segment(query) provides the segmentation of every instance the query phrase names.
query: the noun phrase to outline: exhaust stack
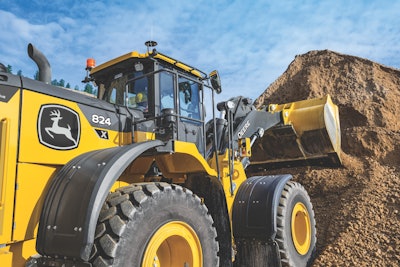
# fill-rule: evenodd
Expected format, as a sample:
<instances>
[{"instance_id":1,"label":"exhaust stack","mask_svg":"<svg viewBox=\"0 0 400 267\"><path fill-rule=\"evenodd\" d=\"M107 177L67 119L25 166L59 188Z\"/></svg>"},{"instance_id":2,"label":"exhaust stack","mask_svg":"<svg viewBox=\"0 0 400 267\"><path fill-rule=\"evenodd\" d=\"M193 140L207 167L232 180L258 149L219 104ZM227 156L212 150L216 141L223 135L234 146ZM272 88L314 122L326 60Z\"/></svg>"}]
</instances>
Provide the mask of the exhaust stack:
<instances>
[{"instance_id":1,"label":"exhaust stack","mask_svg":"<svg viewBox=\"0 0 400 267\"><path fill-rule=\"evenodd\" d=\"M51 84L51 76L52 76L51 72L51 68L49 63L47 59L42 52L41 52L34 46L30 43L29 45L28 43L28 54L31 59L37 64L39 71L39 81L41 81L47 84Z\"/></svg>"}]
</instances>

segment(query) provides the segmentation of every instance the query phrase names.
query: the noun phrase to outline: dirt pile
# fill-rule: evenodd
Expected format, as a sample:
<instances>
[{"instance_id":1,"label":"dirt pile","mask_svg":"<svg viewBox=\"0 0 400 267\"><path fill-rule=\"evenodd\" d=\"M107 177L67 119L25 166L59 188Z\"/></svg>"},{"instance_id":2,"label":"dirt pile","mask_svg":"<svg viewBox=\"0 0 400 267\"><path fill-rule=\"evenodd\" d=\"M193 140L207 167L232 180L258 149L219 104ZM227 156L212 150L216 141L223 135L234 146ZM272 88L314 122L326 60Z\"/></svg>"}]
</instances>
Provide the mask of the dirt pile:
<instances>
[{"instance_id":1,"label":"dirt pile","mask_svg":"<svg viewBox=\"0 0 400 267\"><path fill-rule=\"evenodd\" d=\"M256 100L256 105L260 106L271 103L284 103L331 94L333 100L339 107L342 137L342 152L343 168L334 169L309 167L286 170L294 175L296 180L303 184L311 196L316 215L317 225L317 256L313 266L398 266L400 258L400 71L365 59L326 50L322 51L313 51L296 57L285 72Z\"/></svg>"}]
</instances>

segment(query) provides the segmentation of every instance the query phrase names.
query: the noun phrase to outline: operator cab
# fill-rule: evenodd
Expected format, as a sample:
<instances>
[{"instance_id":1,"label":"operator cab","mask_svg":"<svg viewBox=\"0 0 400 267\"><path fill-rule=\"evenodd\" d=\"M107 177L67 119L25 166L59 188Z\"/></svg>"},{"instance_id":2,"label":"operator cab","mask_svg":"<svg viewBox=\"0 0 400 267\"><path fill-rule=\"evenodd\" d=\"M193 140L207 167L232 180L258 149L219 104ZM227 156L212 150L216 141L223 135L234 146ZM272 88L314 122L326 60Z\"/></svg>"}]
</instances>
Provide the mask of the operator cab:
<instances>
[{"instance_id":1,"label":"operator cab","mask_svg":"<svg viewBox=\"0 0 400 267\"><path fill-rule=\"evenodd\" d=\"M138 131L150 133L151 139L170 140L177 140L195 143L200 151L204 153L204 116L203 103L204 95L203 91L204 85L203 81L207 75L198 70L178 61L159 53L155 49L144 54L132 52L93 68L90 73L90 80L95 82L98 88L98 98L115 105L118 110L126 110L132 119L133 131ZM139 142L144 140L133 140Z\"/></svg>"}]
</instances>

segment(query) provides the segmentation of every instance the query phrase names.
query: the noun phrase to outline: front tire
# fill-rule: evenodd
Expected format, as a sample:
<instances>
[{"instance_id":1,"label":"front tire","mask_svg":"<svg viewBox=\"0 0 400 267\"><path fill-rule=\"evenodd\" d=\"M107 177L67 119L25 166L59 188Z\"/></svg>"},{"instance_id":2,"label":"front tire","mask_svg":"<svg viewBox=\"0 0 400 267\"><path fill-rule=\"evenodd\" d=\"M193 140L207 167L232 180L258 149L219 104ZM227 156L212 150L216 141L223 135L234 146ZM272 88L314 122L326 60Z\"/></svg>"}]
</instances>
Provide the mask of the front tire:
<instances>
[{"instance_id":1,"label":"front tire","mask_svg":"<svg viewBox=\"0 0 400 267\"><path fill-rule=\"evenodd\" d=\"M279 205L277 217L277 234L276 239L280 249L281 260L282 266L293 267L300 267L309 266L313 260L316 249L316 232L314 212L309 196L303 186L298 183L292 181L288 181L283 189Z\"/></svg>"},{"instance_id":2,"label":"front tire","mask_svg":"<svg viewBox=\"0 0 400 267\"><path fill-rule=\"evenodd\" d=\"M92 264L97 267L104 266L138 266L145 267L152 266L165 267L188 266L192 267L209 266L219 266L218 247L216 230L213 226L213 221L207 209L200 199L189 190L180 186L163 183L144 183L124 187L109 195L99 217L91 260Z\"/></svg>"}]
</instances>

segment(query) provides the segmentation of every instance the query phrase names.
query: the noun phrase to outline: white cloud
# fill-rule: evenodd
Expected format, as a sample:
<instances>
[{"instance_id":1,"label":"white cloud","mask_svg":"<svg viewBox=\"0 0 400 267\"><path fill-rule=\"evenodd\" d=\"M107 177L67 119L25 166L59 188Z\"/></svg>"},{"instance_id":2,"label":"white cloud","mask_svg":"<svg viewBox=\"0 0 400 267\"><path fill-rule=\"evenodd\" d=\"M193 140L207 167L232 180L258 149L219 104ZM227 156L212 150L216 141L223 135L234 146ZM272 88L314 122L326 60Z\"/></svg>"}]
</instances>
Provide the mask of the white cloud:
<instances>
[{"instance_id":1,"label":"white cloud","mask_svg":"<svg viewBox=\"0 0 400 267\"><path fill-rule=\"evenodd\" d=\"M0 37L0 41L2 44L1 59L4 63L13 66L15 71L18 69L24 70L24 75L27 70L31 71L34 69L29 66L25 66L28 61L27 58L27 45L31 42L45 50L50 54L58 44L62 42L61 38L64 32L64 30L56 23L52 22L40 25L38 24L34 25L23 19L17 17L11 13L0 10L0 30L3 34Z\"/></svg>"},{"instance_id":2,"label":"white cloud","mask_svg":"<svg viewBox=\"0 0 400 267\"><path fill-rule=\"evenodd\" d=\"M158 1L153 0L138 2L132 1L55 1L44 17L41 9L31 9L26 20L22 5L19 10L14 4L10 9L14 12L0 11L0 28L3 33L0 37L0 41L4 44L0 53L0 60L25 71L34 74L34 66L26 56L26 44L32 42L48 56L53 68L54 78L62 78L74 84L79 83L85 74L83 69L86 57L94 57L100 63L133 50L145 51L144 42L153 38L159 43L158 50L208 72L216 68L220 71L224 92L221 97L227 98L242 93L255 98L284 71L295 55L318 49L327 49L368 58L390 66L400 68L400 32L397 26L400 22L398 14L400 3L395 1L352 1L277 1L270 3L263 1ZM40 5L32 1L32 5Z\"/></svg>"}]
</instances>

